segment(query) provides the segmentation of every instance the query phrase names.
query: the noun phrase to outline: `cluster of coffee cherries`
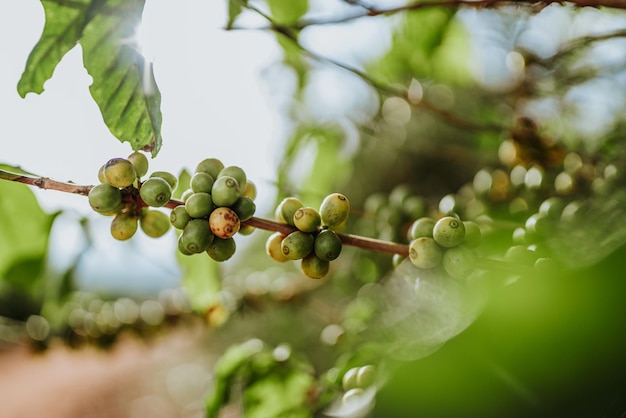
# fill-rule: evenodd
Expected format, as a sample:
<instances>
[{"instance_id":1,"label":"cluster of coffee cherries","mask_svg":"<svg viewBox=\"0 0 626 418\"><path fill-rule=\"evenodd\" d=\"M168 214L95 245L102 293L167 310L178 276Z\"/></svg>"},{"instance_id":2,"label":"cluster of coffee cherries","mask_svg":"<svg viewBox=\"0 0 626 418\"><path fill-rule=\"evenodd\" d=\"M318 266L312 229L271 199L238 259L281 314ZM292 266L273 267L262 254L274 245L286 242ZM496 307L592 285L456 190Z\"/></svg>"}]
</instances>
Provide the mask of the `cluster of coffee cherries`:
<instances>
[{"instance_id":1,"label":"cluster of coffee cherries","mask_svg":"<svg viewBox=\"0 0 626 418\"><path fill-rule=\"evenodd\" d=\"M171 198L172 190L176 185L177 178L168 172L153 172L147 180L142 183L140 178L147 174L149 165L147 157L139 151L135 151L126 158L113 158L107 161L100 169L98 173L99 184L92 187L88 195L89 205L98 213L108 216L113 216L110 228L111 235L118 240L127 240L133 236L139 227L147 236L156 238L165 234L169 229L170 225L168 215L152 207L158 208L164 206Z\"/></svg>"},{"instance_id":2,"label":"cluster of coffee cherries","mask_svg":"<svg viewBox=\"0 0 626 418\"><path fill-rule=\"evenodd\" d=\"M340 255L342 248L342 242L337 232L345 226L350 210L350 203L345 195L338 193L331 193L324 198L318 210L312 207L306 206L296 197L285 197L276 208L275 216L277 221L291 226L296 229L289 233L276 232L269 236L266 242L266 252L273 259L280 262L291 260L301 260L301 270L306 276L316 279L324 278L329 270L330 262L334 260Z\"/></svg>"},{"instance_id":3,"label":"cluster of coffee cherries","mask_svg":"<svg viewBox=\"0 0 626 418\"><path fill-rule=\"evenodd\" d=\"M342 387L344 392L342 398L342 403L346 404L352 402L363 394L363 392L374 385L376 378L376 369L374 365L368 364L368 365L353 367L347 370L342 377Z\"/></svg>"},{"instance_id":4,"label":"cluster of coffee cherries","mask_svg":"<svg viewBox=\"0 0 626 418\"><path fill-rule=\"evenodd\" d=\"M408 232L409 244L409 258L412 264L423 269L431 269L441 265L448 275L456 279L465 279L475 270L477 257L474 251L481 241L482 233L480 226L472 221L462 221L458 216L444 216L436 220L431 217L422 217L413 222Z\"/></svg>"},{"instance_id":5,"label":"cluster of coffee cherries","mask_svg":"<svg viewBox=\"0 0 626 418\"><path fill-rule=\"evenodd\" d=\"M207 158L198 163L191 178L189 187L182 195L183 205L176 206L170 213L169 223L181 232L178 239L178 249L184 256L206 252L215 261L224 261L232 257L236 249L236 243L232 237L242 229L242 222L248 221L254 214L257 206L254 201L256 194L256 186L248 180L245 171L237 166L225 166L218 158ZM251 232L246 229L246 233Z\"/></svg>"}]
</instances>

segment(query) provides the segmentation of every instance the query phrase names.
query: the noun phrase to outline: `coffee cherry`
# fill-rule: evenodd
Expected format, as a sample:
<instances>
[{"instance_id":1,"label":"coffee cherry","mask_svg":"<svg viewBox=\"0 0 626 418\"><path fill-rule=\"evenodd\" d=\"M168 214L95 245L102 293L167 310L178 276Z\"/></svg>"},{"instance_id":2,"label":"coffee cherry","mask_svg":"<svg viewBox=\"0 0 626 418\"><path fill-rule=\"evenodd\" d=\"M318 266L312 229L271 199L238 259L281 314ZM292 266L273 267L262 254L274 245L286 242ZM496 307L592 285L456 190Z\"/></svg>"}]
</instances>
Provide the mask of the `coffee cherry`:
<instances>
[{"instance_id":1,"label":"coffee cherry","mask_svg":"<svg viewBox=\"0 0 626 418\"><path fill-rule=\"evenodd\" d=\"M208 222L206 219L192 219L186 225L180 237L181 241L180 244L187 252L195 254L204 252L215 239Z\"/></svg>"},{"instance_id":2,"label":"coffee cherry","mask_svg":"<svg viewBox=\"0 0 626 418\"><path fill-rule=\"evenodd\" d=\"M341 225L347 220L350 210L349 200L343 194L337 193L332 193L324 198L320 206L321 223L329 228L333 229Z\"/></svg>"},{"instance_id":3,"label":"coffee cherry","mask_svg":"<svg viewBox=\"0 0 626 418\"><path fill-rule=\"evenodd\" d=\"M170 183L161 177L151 177L142 183L139 192L143 201L150 206L155 207L161 207L168 203L172 194L172 189Z\"/></svg>"},{"instance_id":4,"label":"coffee cherry","mask_svg":"<svg viewBox=\"0 0 626 418\"><path fill-rule=\"evenodd\" d=\"M232 238L228 238L224 239L217 237L215 237L212 242L206 250L206 253L214 260L220 262L225 261L231 258L234 254L236 250L236 241Z\"/></svg>"},{"instance_id":5,"label":"coffee cherry","mask_svg":"<svg viewBox=\"0 0 626 418\"><path fill-rule=\"evenodd\" d=\"M371 386L375 381L375 377L376 373L374 365L366 365L359 368L357 372L356 381L357 386L361 388L367 388Z\"/></svg>"},{"instance_id":6,"label":"coffee cherry","mask_svg":"<svg viewBox=\"0 0 626 418\"><path fill-rule=\"evenodd\" d=\"M480 243L482 238L482 231L479 225L472 221L463 221L465 228L465 235L464 240L462 244L469 248L473 248L477 247Z\"/></svg>"},{"instance_id":7,"label":"coffee cherry","mask_svg":"<svg viewBox=\"0 0 626 418\"><path fill-rule=\"evenodd\" d=\"M194 193L198 193L202 192L207 193L211 193L213 185L215 180L212 176L205 172L197 172L191 177L190 182L190 187Z\"/></svg>"},{"instance_id":8,"label":"coffee cherry","mask_svg":"<svg viewBox=\"0 0 626 418\"><path fill-rule=\"evenodd\" d=\"M360 367L354 367L347 370L344 374L342 378L342 385L344 392L357 387L357 375Z\"/></svg>"},{"instance_id":9,"label":"coffee cherry","mask_svg":"<svg viewBox=\"0 0 626 418\"><path fill-rule=\"evenodd\" d=\"M195 172L204 172L210 175L215 179L217 178L220 172L224 167L223 163L219 159L213 158L208 158L201 161L196 167Z\"/></svg>"},{"instance_id":10,"label":"coffee cherry","mask_svg":"<svg viewBox=\"0 0 626 418\"><path fill-rule=\"evenodd\" d=\"M427 269L432 268L440 264L443 256L443 252L440 246L436 243L434 239L429 237L421 237L412 241L409 248L409 258L414 265L420 268Z\"/></svg>"},{"instance_id":11,"label":"coffee cherry","mask_svg":"<svg viewBox=\"0 0 626 418\"><path fill-rule=\"evenodd\" d=\"M105 163L104 168L104 176L109 184L118 188L124 188L133 184L137 178L137 174L133 165L129 160L121 158L112 158Z\"/></svg>"},{"instance_id":12,"label":"coffee cherry","mask_svg":"<svg viewBox=\"0 0 626 418\"><path fill-rule=\"evenodd\" d=\"M150 237L155 238L163 236L170 228L169 216L158 210L143 209L139 222L140 227L143 232Z\"/></svg>"},{"instance_id":13,"label":"coffee cherry","mask_svg":"<svg viewBox=\"0 0 626 418\"><path fill-rule=\"evenodd\" d=\"M408 233L408 237L409 241L422 237L433 237L433 232L436 221L430 217L421 217L412 223Z\"/></svg>"},{"instance_id":14,"label":"coffee cherry","mask_svg":"<svg viewBox=\"0 0 626 418\"><path fill-rule=\"evenodd\" d=\"M122 202L122 195L121 190L107 183L100 183L91 189L88 194L88 201L93 210L99 213L108 213L121 210L123 205Z\"/></svg>"},{"instance_id":15,"label":"coffee cherry","mask_svg":"<svg viewBox=\"0 0 626 418\"><path fill-rule=\"evenodd\" d=\"M195 218L202 218L207 216L214 210L215 206L213 202L212 197L210 194L202 192L203 193L194 193L187 198L184 205L185 208L190 217Z\"/></svg>"},{"instance_id":16,"label":"coffee cherry","mask_svg":"<svg viewBox=\"0 0 626 418\"><path fill-rule=\"evenodd\" d=\"M182 234L178 236L177 243L177 247L179 252L184 255L189 256L194 254L194 253L188 250L183 239L183 235Z\"/></svg>"},{"instance_id":17,"label":"coffee cherry","mask_svg":"<svg viewBox=\"0 0 626 418\"><path fill-rule=\"evenodd\" d=\"M302 259L312 251L314 246L314 237L310 234L299 231L294 231L287 235L283 240L281 244L281 250L284 256L289 259L292 260Z\"/></svg>"},{"instance_id":18,"label":"coffee cherry","mask_svg":"<svg viewBox=\"0 0 626 418\"><path fill-rule=\"evenodd\" d=\"M161 178L165 180L170 186L173 191L176 188L178 181L176 176L166 171L156 171L152 173L151 172L150 178Z\"/></svg>"},{"instance_id":19,"label":"coffee cherry","mask_svg":"<svg viewBox=\"0 0 626 418\"><path fill-rule=\"evenodd\" d=\"M443 247L450 248L458 245L463 242L465 235L465 227L462 221L455 217L451 216L446 216L437 221L433 229L433 237L436 242Z\"/></svg>"},{"instance_id":20,"label":"coffee cherry","mask_svg":"<svg viewBox=\"0 0 626 418\"><path fill-rule=\"evenodd\" d=\"M277 216L277 220L295 226L293 222L294 215L296 211L300 208L304 206L302 202L298 198L294 197L286 197L281 201L277 207L276 211L279 216Z\"/></svg>"},{"instance_id":21,"label":"coffee cherry","mask_svg":"<svg viewBox=\"0 0 626 418\"><path fill-rule=\"evenodd\" d=\"M128 213L118 213L113 219L110 226L110 230L111 234L115 239L123 241L131 238L136 232L138 228L138 218L135 216Z\"/></svg>"},{"instance_id":22,"label":"coffee cherry","mask_svg":"<svg viewBox=\"0 0 626 418\"><path fill-rule=\"evenodd\" d=\"M185 207L181 205L174 208L170 213L170 221L171 225L177 229L182 230L192 218L191 217L186 210Z\"/></svg>"},{"instance_id":23,"label":"coffee cherry","mask_svg":"<svg viewBox=\"0 0 626 418\"><path fill-rule=\"evenodd\" d=\"M100 183L107 183L106 176L105 178L104 171L104 165L102 165L99 170L98 173L98 179Z\"/></svg>"},{"instance_id":24,"label":"coffee cherry","mask_svg":"<svg viewBox=\"0 0 626 418\"><path fill-rule=\"evenodd\" d=\"M315 208L309 207L302 207L297 209L293 217L293 222L295 227L304 232L315 232L321 225L321 217L319 213Z\"/></svg>"},{"instance_id":25,"label":"coffee cherry","mask_svg":"<svg viewBox=\"0 0 626 418\"><path fill-rule=\"evenodd\" d=\"M234 177L228 176L221 176L216 179L211 192L214 204L219 207L228 207L235 203L241 195L240 186L238 182Z\"/></svg>"},{"instance_id":26,"label":"coffee cherry","mask_svg":"<svg viewBox=\"0 0 626 418\"><path fill-rule=\"evenodd\" d=\"M336 259L340 254L342 250L342 242L338 235L333 230L322 230L314 237L314 251L317 257L325 261L331 261Z\"/></svg>"},{"instance_id":27,"label":"coffee cherry","mask_svg":"<svg viewBox=\"0 0 626 418\"><path fill-rule=\"evenodd\" d=\"M266 254L271 258L276 261L280 262L284 262L288 260L283 254L281 249L282 241L285 237L285 235L279 232L273 232L268 238L265 245Z\"/></svg>"},{"instance_id":28,"label":"coffee cherry","mask_svg":"<svg viewBox=\"0 0 626 418\"><path fill-rule=\"evenodd\" d=\"M247 235L245 236L252 234L256 229L256 228L250 225L245 224L242 224L239 229L238 234L243 235Z\"/></svg>"},{"instance_id":29,"label":"coffee cherry","mask_svg":"<svg viewBox=\"0 0 626 418\"><path fill-rule=\"evenodd\" d=\"M475 270L476 264L476 256L471 250L464 246L460 245L455 247L446 249L443 255L442 262L444 269L451 277L459 280L466 278Z\"/></svg>"},{"instance_id":30,"label":"coffee cherry","mask_svg":"<svg viewBox=\"0 0 626 418\"><path fill-rule=\"evenodd\" d=\"M220 171L216 179L224 176L233 177L237 182L242 191L247 182L247 177L243 169L237 166L227 166Z\"/></svg>"},{"instance_id":31,"label":"coffee cherry","mask_svg":"<svg viewBox=\"0 0 626 418\"><path fill-rule=\"evenodd\" d=\"M308 277L315 279L320 279L324 277L328 272L330 263L317 257L313 251L301 260L301 271Z\"/></svg>"},{"instance_id":32,"label":"coffee cherry","mask_svg":"<svg viewBox=\"0 0 626 418\"><path fill-rule=\"evenodd\" d=\"M250 219L254 214L256 210L256 205L252 199L246 196L242 196L237 199L237 201L229 207L236 213L239 218L240 222L244 222Z\"/></svg>"},{"instance_id":33,"label":"coffee cherry","mask_svg":"<svg viewBox=\"0 0 626 418\"><path fill-rule=\"evenodd\" d=\"M211 212L209 219L210 230L218 237L224 239L230 238L238 232L240 227L240 221L236 213L232 209L224 207L219 207Z\"/></svg>"},{"instance_id":34,"label":"coffee cherry","mask_svg":"<svg viewBox=\"0 0 626 418\"><path fill-rule=\"evenodd\" d=\"M138 178L142 177L146 175L149 167L149 162L147 157L142 152L136 151L129 155L127 159L131 162L135 169Z\"/></svg>"},{"instance_id":35,"label":"coffee cherry","mask_svg":"<svg viewBox=\"0 0 626 418\"><path fill-rule=\"evenodd\" d=\"M181 197L180 199L184 202L194 193L192 189L190 187L182 192Z\"/></svg>"},{"instance_id":36,"label":"coffee cherry","mask_svg":"<svg viewBox=\"0 0 626 418\"><path fill-rule=\"evenodd\" d=\"M248 180L247 180L246 184L243 189L241 193L242 196L248 197L253 200L256 199L257 194L257 190L256 186L252 181Z\"/></svg>"}]
</instances>

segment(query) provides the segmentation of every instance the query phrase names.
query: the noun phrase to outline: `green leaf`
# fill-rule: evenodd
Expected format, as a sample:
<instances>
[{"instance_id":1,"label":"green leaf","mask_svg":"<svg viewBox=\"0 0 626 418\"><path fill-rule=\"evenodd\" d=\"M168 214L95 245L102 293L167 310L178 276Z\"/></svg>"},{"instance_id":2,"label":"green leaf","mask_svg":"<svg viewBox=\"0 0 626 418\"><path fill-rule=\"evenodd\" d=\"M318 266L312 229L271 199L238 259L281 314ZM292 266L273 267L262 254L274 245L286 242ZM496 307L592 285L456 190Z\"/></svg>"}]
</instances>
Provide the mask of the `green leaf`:
<instances>
[{"instance_id":1,"label":"green leaf","mask_svg":"<svg viewBox=\"0 0 626 418\"><path fill-rule=\"evenodd\" d=\"M176 199L180 199L183 193L190 188L191 174L186 169L182 169L178 177L177 188L172 192L172 197Z\"/></svg>"},{"instance_id":2,"label":"green leaf","mask_svg":"<svg viewBox=\"0 0 626 418\"><path fill-rule=\"evenodd\" d=\"M193 310L200 313L205 313L209 307L213 306L219 302L219 292L221 288L221 277L218 263L213 260L206 254L196 254L189 256L183 255L177 251L177 257L180 265L183 271L182 286L187 294Z\"/></svg>"},{"instance_id":3,"label":"green leaf","mask_svg":"<svg viewBox=\"0 0 626 418\"><path fill-rule=\"evenodd\" d=\"M88 11L93 3L89 0L59 1L42 0L45 16L45 24L43 32L39 40L28 57L25 69L18 83L17 89L21 97L25 97L26 93L33 92L38 94L44 91L43 85L53 74L54 70L65 54L74 47L82 35L83 30L88 21Z\"/></svg>"},{"instance_id":4,"label":"green leaf","mask_svg":"<svg viewBox=\"0 0 626 418\"><path fill-rule=\"evenodd\" d=\"M226 29L232 29L234 23L238 16L242 13L243 9L243 4L248 2L241 0L228 0L228 19Z\"/></svg>"},{"instance_id":5,"label":"green leaf","mask_svg":"<svg viewBox=\"0 0 626 418\"><path fill-rule=\"evenodd\" d=\"M25 70L18 84L18 92L23 98L28 92L41 93L45 82L51 77L57 65L66 53L79 42L83 50L83 63L93 80L90 90L92 96L98 105L105 123L116 138L123 142L129 142L133 150L142 149L156 156L162 143L161 128L160 93L155 80L151 64L146 62L140 51L134 36L142 15L145 0L42 0L46 19L42 35L29 56Z\"/></svg>"},{"instance_id":6,"label":"green leaf","mask_svg":"<svg viewBox=\"0 0 626 418\"><path fill-rule=\"evenodd\" d=\"M290 25L294 24L308 11L309 5L308 0L268 0L268 4L272 17L277 24L286 25Z\"/></svg>"},{"instance_id":7,"label":"green leaf","mask_svg":"<svg viewBox=\"0 0 626 418\"><path fill-rule=\"evenodd\" d=\"M136 27L140 22L145 0L107 0L100 11L84 29L80 42L83 49L83 61L86 69L93 79L90 92L100 109L106 124L114 135L122 142L129 142L133 150L142 149L156 156L162 143L161 132L161 113L160 108L161 96L155 80L151 65L142 55L134 38Z\"/></svg>"}]
</instances>

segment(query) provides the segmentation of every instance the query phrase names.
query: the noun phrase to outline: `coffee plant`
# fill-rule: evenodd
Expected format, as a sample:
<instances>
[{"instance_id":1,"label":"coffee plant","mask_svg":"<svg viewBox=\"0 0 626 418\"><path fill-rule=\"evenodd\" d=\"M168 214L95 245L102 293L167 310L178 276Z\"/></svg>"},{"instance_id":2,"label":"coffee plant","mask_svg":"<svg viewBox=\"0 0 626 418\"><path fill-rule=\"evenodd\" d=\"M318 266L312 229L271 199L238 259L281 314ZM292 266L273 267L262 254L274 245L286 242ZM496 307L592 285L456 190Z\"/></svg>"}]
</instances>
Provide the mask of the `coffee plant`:
<instances>
[{"instance_id":1,"label":"coffee plant","mask_svg":"<svg viewBox=\"0 0 626 418\"><path fill-rule=\"evenodd\" d=\"M161 94L151 65L141 53L134 35L144 12L144 1L42 1L46 21L17 85L18 94L40 93L64 55L78 43L91 83L90 93L112 135L130 149L122 155L106 159L93 169L93 185L61 181L22 169L17 161L0 163L0 349L26 344L45 353L60 343L79 350L89 345L112 350L128 336L150 342L181 329L197 338L206 375L202 380L202 397L178 406L176 416L317 417L429 416L622 416L626 408L625 318L623 273L626 238L625 154L626 6L618 1L528 1L370 2L260 1L226 0L225 32L270 34L283 55L268 67L267 83L276 88L286 126L273 179L251 179L235 155L201 155L218 137L187 152L189 168L151 169L175 138L162 138ZM179 268L179 286L136 295L81 289L78 272L87 253L97 250L95 225L105 219L115 244L137 252L142 239L173 243L168 254ZM80 195L92 213L72 220L84 241L81 252L60 273L48 265L55 244L50 237L66 211L47 213L40 207L32 189ZM269 183L275 194L264 197L257 185ZM341 42L355 33L359 39L356 46ZM253 138L242 154L258 152ZM125 265L123 269L139 274L139 266Z\"/></svg>"}]
</instances>

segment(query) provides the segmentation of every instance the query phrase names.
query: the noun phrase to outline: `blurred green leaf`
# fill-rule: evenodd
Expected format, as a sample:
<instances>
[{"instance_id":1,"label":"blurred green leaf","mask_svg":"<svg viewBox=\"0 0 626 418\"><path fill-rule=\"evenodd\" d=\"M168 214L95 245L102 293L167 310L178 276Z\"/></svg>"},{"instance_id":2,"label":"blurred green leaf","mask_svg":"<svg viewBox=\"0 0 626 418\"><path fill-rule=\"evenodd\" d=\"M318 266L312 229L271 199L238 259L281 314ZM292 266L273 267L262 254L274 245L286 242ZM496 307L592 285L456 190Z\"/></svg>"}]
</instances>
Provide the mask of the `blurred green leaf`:
<instances>
[{"instance_id":1,"label":"blurred green leaf","mask_svg":"<svg viewBox=\"0 0 626 418\"><path fill-rule=\"evenodd\" d=\"M268 3L272 17L277 24L290 25L295 23L308 11L309 5L308 0L268 0Z\"/></svg>"},{"instance_id":2,"label":"blurred green leaf","mask_svg":"<svg viewBox=\"0 0 626 418\"><path fill-rule=\"evenodd\" d=\"M177 251L177 258L181 267L183 275L182 280L182 285L188 297L193 310L200 313L205 313L209 307L213 305L219 301L219 292L221 288L221 274L218 262L214 261L206 254L198 254L191 256L183 255Z\"/></svg>"},{"instance_id":3,"label":"blurred green leaf","mask_svg":"<svg viewBox=\"0 0 626 418\"><path fill-rule=\"evenodd\" d=\"M272 417L281 418L306 418L311 416L312 412L307 401L307 394L315 382L312 376L301 371L285 369L280 372L271 373L266 376L247 386L244 392L244 401L246 417L255 418L268 418Z\"/></svg>"},{"instance_id":4,"label":"blurred green leaf","mask_svg":"<svg viewBox=\"0 0 626 418\"><path fill-rule=\"evenodd\" d=\"M226 29L231 29L234 23L238 16L242 13L243 9L243 3L248 3L243 0L228 0L228 20L226 25Z\"/></svg>"},{"instance_id":5,"label":"blurred green leaf","mask_svg":"<svg viewBox=\"0 0 626 418\"><path fill-rule=\"evenodd\" d=\"M184 169L178 174L178 180L176 188L172 193L172 197L176 199L180 199L183 193L190 188L190 183L191 175L188 170Z\"/></svg>"}]
</instances>

